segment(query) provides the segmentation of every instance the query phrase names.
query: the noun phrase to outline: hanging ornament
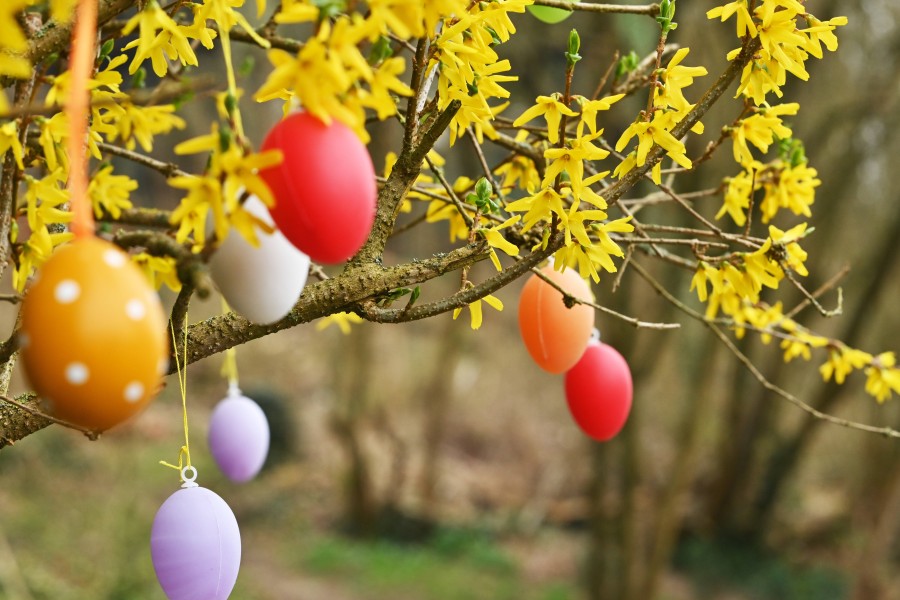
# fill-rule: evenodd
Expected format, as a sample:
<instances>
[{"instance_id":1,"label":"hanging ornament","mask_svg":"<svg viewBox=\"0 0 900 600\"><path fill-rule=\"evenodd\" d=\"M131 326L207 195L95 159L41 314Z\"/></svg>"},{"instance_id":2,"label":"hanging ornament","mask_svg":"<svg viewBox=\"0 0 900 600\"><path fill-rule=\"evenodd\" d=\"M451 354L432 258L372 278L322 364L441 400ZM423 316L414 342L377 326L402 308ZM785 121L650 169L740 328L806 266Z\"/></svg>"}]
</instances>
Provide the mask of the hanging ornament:
<instances>
[{"instance_id":1,"label":"hanging ornament","mask_svg":"<svg viewBox=\"0 0 900 600\"><path fill-rule=\"evenodd\" d=\"M159 392L162 376L168 369L165 317L157 295L149 286L144 276L124 252L108 242L94 237L82 237L59 249L43 266L23 302L19 340L25 372L34 389L47 403L54 416L92 430L103 431L125 420L145 406Z\"/></svg>"},{"instance_id":2,"label":"hanging ornament","mask_svg":"<svg viewBox=\"0 0 900 600\"><path fill-rule=\"evenodd\" d=\"M306 283L309 267L309 257L292 245L278 229L270 234L256 229L259 246L255 247L236 231L232 231L212 256L209 263L211 275L218 288L229 304L235 311L251 321L262 324L275 322L287 315L296 302ZM270 225L274 224L264 204L256 196L249 196L243 207L254 216Z\"/></svg>"},{"instance_id":3,"label":"hanging ornament","mask_svg":"<svg viewBox=\"0 0 900 600\"><path fill-rule=\"evenodd\" d=\"M627 420L632 405L633 385L630 370L626 361L614 348L597 340L592 340L579 361L565 376L565 391L569 409L575 421L585 434L598 441L608 441L619 433Z\"/></svg>"},{"instance_id":4,"label":"hanging ornament","mask_svg":"<svg viewBox=\"0 0 900 600\"><path fill-rule=\"evenodd\" d=\"M66 151L71 159L68 186L73 214L72 227L75 241L57 250L41 268L23 302L18 340L26 373L34 389L47 403L54 416L94 431L103 431L128 418L148 403L160 388L161 376L167 369L165 322L158 297L126 254L110 243L94 237L94 226L87 186L87 151L85 145L89 104L88 83L95 55L97 2L90 0L81 0L78 6L71 52L71 82L65 110L69 126Z\"/></svg>"},{"instance_id":5,"label":"hanging ornament","mask_svg":"<svg viewBox=\"0 0 900 600\"><path fill-rule=\"evenodd\" d=\"M561 292L536 275L532 275L523 288L520 296L518 316L520 331L525 345L535 362L546 371L553 373L561 373L572 367L582 355L591 335L594 324L594 310L589 306L575 303L570 309L565 305ZM541 273L575 298L585 300L593 298L589 285L573 270L555 271L551 265L542 269Z\"/></svg>"},{"instance_id":6,"label":"hanging ornament","mask_svg":"<svg viewBox=\"0 0 900 600\"><path fill-rule=\"evenodd\" d=\"M561 22L573 14L573 10L534 4L527 7L528 11L537 19L548 24L556 24ZM576 0L565 0L572 3Z\"/></svg>"},{"instance_id":7,"label":"hanging ornament","mask_svg":"<svg viewBox=\"0 0 900 600\"><path fill-rule=\"evenodd\" d=\"M196 484L196 469L188 465L182 471L183 486L165 501L156 514L151 530L151 557L158 581L169 600L227 600L237 580L241 556L241 541L238 523L228 504L217 494Z\"/></svg>"},{"instance_id":8,"label":"hanging ornament","mask_svg":"<svg viewBox=\"0 0 900 600\"><path fill-rule=\"evenodd\" d=\"M248 481L257 475L265 462L269 448L270 432L268 421L264 413L257 403L242 394L237 385L231 384L229 388L227 397L217 404L211 416L208 433L208 442L211 454L221 471L233 482L240 483Z\"/></svg>"},{"instance_id":9,"label":"hanging ornament","mask_svg":"<svg viewBox=\"0 0 900 600\"><path fill-rule=\"evenodd\" d=\"M351 129L336 120L328 126L314 116L302 111L292 114L274 126L263 142L262 151L280 149L284 158L280 165L259 172L273 192L276 202L271 211L272 217L287 239L316 262L331 264L344 262L356 253L368 237L374 220L377 189L373 164L365 146Z\"/></svg>"}]
</instances>

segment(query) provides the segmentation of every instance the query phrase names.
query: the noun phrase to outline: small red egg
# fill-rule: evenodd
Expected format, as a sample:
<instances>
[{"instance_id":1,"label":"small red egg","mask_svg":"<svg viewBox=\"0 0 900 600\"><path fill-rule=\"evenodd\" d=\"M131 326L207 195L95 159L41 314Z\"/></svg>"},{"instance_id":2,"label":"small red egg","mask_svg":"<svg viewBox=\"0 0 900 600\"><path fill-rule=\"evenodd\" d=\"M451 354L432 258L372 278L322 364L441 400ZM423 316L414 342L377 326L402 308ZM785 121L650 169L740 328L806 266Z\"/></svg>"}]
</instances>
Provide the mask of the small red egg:
<instances>
[{"instance_id":1,"label":"small red egg","mask_svg":"<svg viewBox=\"0 0 900 600\"><path fill-rule=\"evenodd\" d=\"M262 150L280 149L285 157L280 165L259 171L276 198L270 215L286 238L314 261L329 264L340 263L352 257L367 239L374 220L377 190L374 168L366 147L351 129L336 120L329 126L305 111L292 114L274 126L263 142Z\"/></svg>"},{"instance_id":2,"label":"small red egg","mask_svg":"<svg viewBox=\"0 0 900 600\"><path fill-rule=\"evenodd\" d=\"M166 321L157 295L149 286L144 276L125 253L109 242L91 237L76 240L58 249L39 271L22 304L19 338L23 364L28 378L35 390L48 404L52 414L59 418L96 431L103 431L125 420L143 408L159 392L162 376L168 368Z\"/></svg>"},{"instance_id":3,"label":"small red egg","mask_svg":"<svg viewBox=\"0 0 900 600\"><path fill-rule=\"evenodd\" d=\"M563 303L563 296L559 291L536 275L532 275L523 288L520 296L518 316L520 331L525 345L533 359L541 368L552 373L562 373L572 367L582 355L590 339L594 325L594 309L581 303L569 308ZM541 271L562 289L576 298L586 300L593 298L589 285L573 270L569 269L559 272L548 266Z\"/></svg>"},{"instance_id":4,"label":"small red egg","mask_svg":"<svg viewBox=\"0 0 900 600\"><path fill-rule=\"evenodd\" d=\"M598 441L608 441L617 435L625 425L632 406L633 384L629 367L624 358L611 346L601 343L590 343L579 361L565 376L565 391L569 409L575 421L585 434Z\"/></svg>"}]
</instances>

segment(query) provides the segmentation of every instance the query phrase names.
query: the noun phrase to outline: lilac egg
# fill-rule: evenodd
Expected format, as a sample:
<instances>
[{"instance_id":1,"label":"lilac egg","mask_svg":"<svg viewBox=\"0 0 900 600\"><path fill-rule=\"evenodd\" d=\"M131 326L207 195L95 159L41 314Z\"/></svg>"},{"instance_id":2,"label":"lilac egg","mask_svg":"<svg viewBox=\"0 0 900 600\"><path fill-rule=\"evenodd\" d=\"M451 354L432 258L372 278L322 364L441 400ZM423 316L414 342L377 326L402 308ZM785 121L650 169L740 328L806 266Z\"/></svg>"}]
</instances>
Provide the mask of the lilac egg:
<instances>
[{"instance_id":1,"label":"lilac egg","mask_svg":"<svg viewBox=\"0 0 900 600\"><path fill-rule=\"evenodd\" d=\"M221 471L231 480L238 483L246 482L254 477L262 468L268 452L270 437L269 425L264 413L257 403L241 394L237 388L232 388L225 399L219 402L212 413L209 427L208 440L210 451Z\"/></svg>"},{"instance_id":2,"label":"lilac egg","mask_svg":"<svg viewBox=\"0 0 900 600\"><path fill-rule=\"evenodd\" d=\"M187 487L174 492L159 509L153 523L151 537L151 552L153 564L160 584L169 600L227 600L234 586L238 575L241 555L241 542L239 528L234 515L227 503L215 493L203 487Z\"/></svg>"}]
</instances>

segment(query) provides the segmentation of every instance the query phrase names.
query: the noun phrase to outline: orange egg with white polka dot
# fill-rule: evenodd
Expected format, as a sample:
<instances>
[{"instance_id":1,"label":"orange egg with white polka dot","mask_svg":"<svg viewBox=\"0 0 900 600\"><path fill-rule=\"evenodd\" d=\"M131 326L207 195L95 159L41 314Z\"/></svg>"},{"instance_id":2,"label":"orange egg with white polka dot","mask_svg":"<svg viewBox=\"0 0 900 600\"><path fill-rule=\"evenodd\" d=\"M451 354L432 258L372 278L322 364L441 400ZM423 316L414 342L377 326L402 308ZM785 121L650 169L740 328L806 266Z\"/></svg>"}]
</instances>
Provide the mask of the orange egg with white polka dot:
<instances>
[{"instance_id":1,"label":"orange egg with white polka dot","mask_svg":"<svg viewBox=\"0 0 900 600\"><path fill-rule=\"evenodd\" d=\"M143 408L159 391L162 377L168 366L166 321L157 295L148 284L144 276L123 251L106 241L92 237L77 240L58 249L39 271L23 302L19 338L22 359L27 376L35 390L45 401L54 416L96 431L103 431L125 420Z\"/></svg>"}]
</instances>

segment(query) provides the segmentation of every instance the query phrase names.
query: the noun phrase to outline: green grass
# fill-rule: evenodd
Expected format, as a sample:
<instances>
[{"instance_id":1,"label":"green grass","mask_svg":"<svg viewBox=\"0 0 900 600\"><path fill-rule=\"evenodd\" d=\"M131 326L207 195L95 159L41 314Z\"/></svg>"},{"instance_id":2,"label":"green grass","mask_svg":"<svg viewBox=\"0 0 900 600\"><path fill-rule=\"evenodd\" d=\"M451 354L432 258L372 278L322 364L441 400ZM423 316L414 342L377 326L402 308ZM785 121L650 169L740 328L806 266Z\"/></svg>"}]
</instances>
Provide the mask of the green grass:
<instances>
[{"instance_id":1,"label":"green grass","mask_svg":"<svg viewBox=\"0 0 900 600\"><path fill-rule=\"evenodd\" d=\"M149 537L153 516L167 496L179 487L176 473L157 464L160 459L173 460L177 446L171 441L124 437L90 444L71 432L59 429L40 432L0 455L0 535L6 536L33 600L164 600L150 560ZM310 523L302 508L310 503L298 489L283 489L264 477L244 487L227 483L198 446L193 460L200 474L199 482L223 496L237 513L245 542L245 560L232 599L237 600L272 598L269 578L300 576L331 583L361 599L472 600L570 600L578 597L575 585L559 581L538 585L523 581L517 563L490 535L475 529L443 529L424 545L401 545L384 542L364 543L349 539ZM0 582L0 600L8 596ZM261 572L253 569L263 562Z\"/></svg>"},{"instance_id":2,"label":"green grass","mask_svg":"<svg viewBox=\"0 0 900 600\"><path fill-rule=\"evenodd\" d=\"M311 543L300 559L305 570L326 577L335 577L354 582L355 591L371 599L404 597L427 598L431 600L475 600L488 598L492 600L567 600L578 597L575 586L562 582L534 585L524 582L514 560L486 535L468 530L449 529L440 531L427 545L402 545L385 542L365 543L338 537L322 537Z\"/></svg>"},{"instance_id":3,"label":"green grass","mask_svg":"<svg viewBox=\"0 0 900 600\"><path fill-rule=\"evenodd\" d=\"M681 544L675 558L675 567L688 573L703 597L708 597L718 590L727 589L739 590L754 599L762 600L779 599L802 600L844 600L848 595L848 582L845 575L825 566L799 566L788 563L783 558L740 540L708 540L690 537Z\"/></svg>"}]
</instances>

